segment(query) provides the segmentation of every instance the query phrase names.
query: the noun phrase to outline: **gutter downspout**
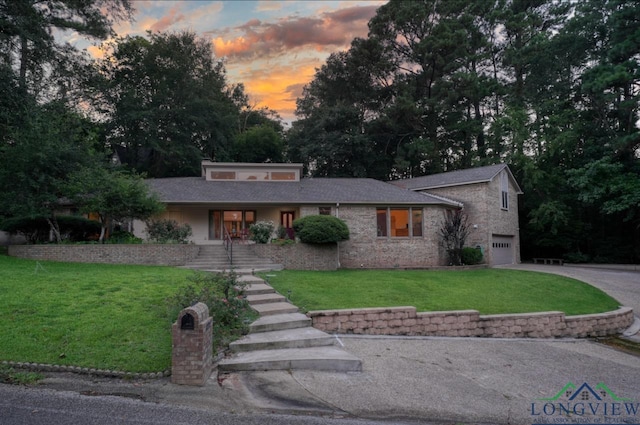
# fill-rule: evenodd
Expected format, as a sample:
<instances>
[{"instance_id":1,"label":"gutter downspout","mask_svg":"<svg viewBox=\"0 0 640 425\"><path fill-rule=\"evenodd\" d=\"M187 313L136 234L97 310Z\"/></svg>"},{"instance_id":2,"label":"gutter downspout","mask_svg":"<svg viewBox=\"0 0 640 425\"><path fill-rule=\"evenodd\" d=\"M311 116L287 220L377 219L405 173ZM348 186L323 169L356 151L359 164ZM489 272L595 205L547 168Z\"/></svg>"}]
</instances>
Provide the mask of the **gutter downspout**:
<instances>
[{"instance_id":1,"label":"gutter downspout","mask_svg":"<svg viewBox=\"0 0 640 425\"><path fill-rule=\"evenodd\" d=\"M337 242L337 267L338 269L341 268L340 259L340 242ZM340 206L339 202L336 202L336 218L339 218L339 206Z\"/></svg>"}]
</instances>

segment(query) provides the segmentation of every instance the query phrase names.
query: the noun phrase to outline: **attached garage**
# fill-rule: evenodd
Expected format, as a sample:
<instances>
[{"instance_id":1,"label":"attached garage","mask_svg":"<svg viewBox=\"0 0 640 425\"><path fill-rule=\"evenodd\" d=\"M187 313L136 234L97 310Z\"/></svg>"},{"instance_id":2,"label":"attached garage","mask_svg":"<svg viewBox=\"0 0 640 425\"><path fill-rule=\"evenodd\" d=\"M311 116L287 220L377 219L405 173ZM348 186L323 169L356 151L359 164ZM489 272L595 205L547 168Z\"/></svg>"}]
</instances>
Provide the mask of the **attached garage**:
<instances>
[{"instance_id":1,"label":"attached garage","mask_svg":"<svg viewBox=\"0 0 640 425\"><path fill-rule=\"evenodd\" d=\"M514 252L514 237L512 236L492 235L492 265L511 264L515 263Z\"/></svg>"}]
</instances>

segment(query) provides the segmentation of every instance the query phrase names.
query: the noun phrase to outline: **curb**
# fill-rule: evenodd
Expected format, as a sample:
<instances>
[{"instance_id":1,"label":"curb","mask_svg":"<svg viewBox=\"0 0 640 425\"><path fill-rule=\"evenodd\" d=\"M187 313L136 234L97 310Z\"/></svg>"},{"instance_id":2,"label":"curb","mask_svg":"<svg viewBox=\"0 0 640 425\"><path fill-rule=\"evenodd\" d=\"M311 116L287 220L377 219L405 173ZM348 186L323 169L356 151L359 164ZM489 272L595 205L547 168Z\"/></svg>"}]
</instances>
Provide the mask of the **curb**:
<instances>
[{"instance_id":1,"label":"curb","mask_svg":"<svg viewBox=\"0 0 640 425\"><path fill-rule=\"evenodd\" d=\"M137 379L157 379L170 376L172 371L168 370L157 372L140 373L109 370L72 366L22 362L2 361L0 364L5 366L39 372L67 372L85 375L114 378Z\"/></svg>"}]
</instances>

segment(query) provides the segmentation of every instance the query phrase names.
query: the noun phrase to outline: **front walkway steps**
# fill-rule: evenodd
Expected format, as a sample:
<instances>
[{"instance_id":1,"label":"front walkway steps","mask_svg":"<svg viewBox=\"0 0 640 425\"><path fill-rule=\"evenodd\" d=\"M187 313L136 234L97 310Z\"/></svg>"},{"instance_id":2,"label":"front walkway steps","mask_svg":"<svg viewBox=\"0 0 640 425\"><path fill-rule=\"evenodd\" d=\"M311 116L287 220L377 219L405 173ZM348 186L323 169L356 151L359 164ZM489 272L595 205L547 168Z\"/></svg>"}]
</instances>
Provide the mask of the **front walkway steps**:
<instances>
[{"instance_id":1,"label":"front walkway steps","mask_svg":"<svg viewBox=\"0 0 640 425\"><path fill-rule=\"evenodd\" d=\"M255 276L243 275L238 280L249 283L245 289L250 305L260 314L260 318L250 325L250 333L243 338L230 344L230 348L234 354L229 358L222 360L218 365L219 373L243 371L287 370L308 370L342 372L362 372L362 361L354 356L335 346L335 338L330 335L311 327L311 319L300 313L296 307L288 302L261 279Z\"/></svg>"},{"instance_id":2,"label":"front walkway steps","mask_svg":"<svg viewBox=\"0 0 640 425\"><path fill-rule=\"evenodd\" d=\"M210 272L217 272L234 270L238 273L244 272L251 273L255 271L259 271L282 270L282 265L274 263L269 259L260 258L253 253L250 245L233 244L233 263L230 262L225 249L223 245L200 245L198 256L182 267L185 268Z\"/></svg>"}]
</instances>

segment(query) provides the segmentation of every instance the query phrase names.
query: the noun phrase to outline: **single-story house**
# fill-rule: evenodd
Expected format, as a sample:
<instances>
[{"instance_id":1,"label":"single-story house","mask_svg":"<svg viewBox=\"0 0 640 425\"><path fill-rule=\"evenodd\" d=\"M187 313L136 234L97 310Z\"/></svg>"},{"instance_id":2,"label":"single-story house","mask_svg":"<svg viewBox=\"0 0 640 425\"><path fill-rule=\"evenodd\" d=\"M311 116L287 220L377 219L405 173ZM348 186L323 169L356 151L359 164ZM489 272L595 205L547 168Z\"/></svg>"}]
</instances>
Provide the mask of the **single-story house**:
<instances>
[{"instance_id":1,"label":"single-story house","mask_svg":"<svg viewBox=\"0 0 640 425\"><path fill-rule=\"evenodd\" d=\"M522 193L506 164L390 182L367 178L303 178L301 164L273 164L225 163L203 161L201 177L147 179L149 186L168 207L161 217L189 224L193 231L192 242L196 244L220 244L226 232L232 237L240 236L256 221L270 221L291 231L293 219L309 215L331 214L345 221L350 231L350 239L339 244L339 266L347 268L431 267L446 264L446 255L440 244L438 231L445 217L445 210L463 208L468 213L472 229L467 245L481 247L489 264L519 262L517 194ZM145 238L144 223L136 222L134 228L135 235Z\"/></svg>"}]
</instances>

